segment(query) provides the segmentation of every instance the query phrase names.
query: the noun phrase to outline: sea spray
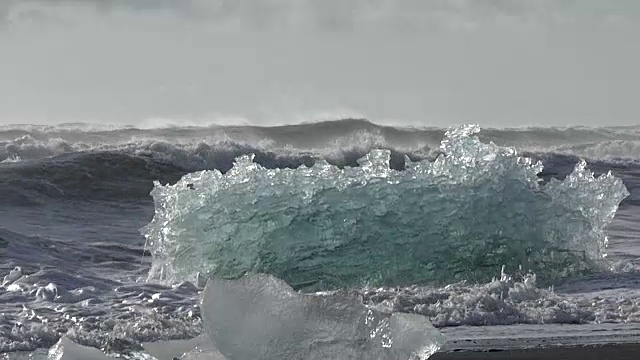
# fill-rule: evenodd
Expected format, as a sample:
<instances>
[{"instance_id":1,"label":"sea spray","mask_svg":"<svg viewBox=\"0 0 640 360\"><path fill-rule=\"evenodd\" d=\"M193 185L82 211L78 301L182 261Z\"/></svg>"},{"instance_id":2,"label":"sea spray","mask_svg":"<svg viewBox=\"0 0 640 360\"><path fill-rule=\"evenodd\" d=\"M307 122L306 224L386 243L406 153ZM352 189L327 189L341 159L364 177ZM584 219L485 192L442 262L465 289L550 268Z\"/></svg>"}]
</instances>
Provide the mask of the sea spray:
<instances>
[{"instance_id":1,"label":"sea spray","mask_svg":"<svg viewBox=\"0 0 640 360\"><path fill-rule=\"evenodd\" d=\"M542 184L538 176L544 165L519 155L515 149L481 142L476 135L480 127L470 125L449 129L441 143L441 155L434 161L406 161L406 169L401 171L390 169L390 151L374 150L360 160L358 167L339 168L322 161L292 169L267 169L252 161L252 156L241 156L226 174L216 170L187 174L173 186L156 183L152 193L155 203L155 216L143 232L154 257L149 279L172 282L193 277L198 273L236 279L246 273L269 273L281 278L296 289L318 290L371 285L442 284L459 281L486 282L504 265L509 272L521 266L536 273L542 283L601 269L605 265L606 241L605 227L612 219L620 202L629 194L622 181L609 173L595 177L581 161L566 179Z\"/></svg>"}]
</instances>

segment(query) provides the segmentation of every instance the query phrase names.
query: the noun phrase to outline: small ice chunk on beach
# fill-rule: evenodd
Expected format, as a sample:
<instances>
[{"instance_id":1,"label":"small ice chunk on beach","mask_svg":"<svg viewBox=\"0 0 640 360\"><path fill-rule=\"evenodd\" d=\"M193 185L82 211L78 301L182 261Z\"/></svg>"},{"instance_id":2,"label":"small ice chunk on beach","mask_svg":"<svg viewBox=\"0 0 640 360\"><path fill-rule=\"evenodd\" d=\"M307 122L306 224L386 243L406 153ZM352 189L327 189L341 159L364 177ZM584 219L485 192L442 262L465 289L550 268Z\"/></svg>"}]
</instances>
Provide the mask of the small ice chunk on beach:
<instances>
[{"instance_id":1,"label":"small ice chunk on beach","mask_svg":"<svg viewBox=\"0 0 640 360\"><path fill-rule=\"evenodd\" d=\"M270 275L256 274L245 276L237 280L210 279L203 292L202 309L203 322L216 348L229 360L257 359L266 360L321 360L345 360L349 359L394 360L426 359L438 350L444 343L444 336L431 325L426 317L417 314L389 313L364 305L360 298L342 293L335 293L327 295L307 295L296 292L282 280Z\"/></svg>"},{"instance_id":2,"label":"small ice chunk on beach","mask_svg":"<svg viewBox=\"0 0 640 360\"><path fill-rule=\"evenodd\" d=\"M224 356L214 347L209 336L206 333L195 338L183 340L172 340L152 342L143 344L144 350L149 354L155 357L159 360L171 360L178 358L181 360L198 360L202 359L211 360L225 360Z\"/></svg>"},{"instance_id":3,"label":"small ice chunk on beach","mask_svg":"<svg viewBox=\"0 0 640 360\"><path fill-rule=\"evenodd\" d=\"M48 355L48 360L111 360L114 358L107 357L103 352L98 349L77 344L64 335L54 346L50 348Z\"/></svg>"},{"instance_id":4,"label":"small ice chunk on beach","mask_svg":"<svg viewBox=\"0 0 640 360\"><path fill-rule=\"evenodd\" d=\"M217 350L213 348L203 349L196 348L196 349L190 351L184 354L179 360L226 360L224 356L217 351Z\"/></svg>"}]
</instances>

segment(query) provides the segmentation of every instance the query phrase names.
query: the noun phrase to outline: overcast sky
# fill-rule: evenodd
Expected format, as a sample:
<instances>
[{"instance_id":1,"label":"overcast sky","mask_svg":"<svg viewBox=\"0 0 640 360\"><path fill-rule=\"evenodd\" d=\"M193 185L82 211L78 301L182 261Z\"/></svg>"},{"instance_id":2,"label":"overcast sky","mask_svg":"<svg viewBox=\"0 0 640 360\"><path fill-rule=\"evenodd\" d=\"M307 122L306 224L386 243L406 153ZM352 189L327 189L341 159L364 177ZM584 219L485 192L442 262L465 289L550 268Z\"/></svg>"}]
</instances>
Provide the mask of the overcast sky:
<instances>
[{"instance_id":1,"label":"overcast sky","mask_svg":"<svg viewBox=\"0 0 640 360\"><path fill-rule=\"evenodd\" d=\"M0 123L104 122L148 125L154 122L197 123L242 121L255 124L278 124L347 116L363 116L377 122L439 126L475 121L485 126L562 125L611 125L640 124L640 1L562 0L234 0L0 0Z\"/></svg>"}]
</instances>

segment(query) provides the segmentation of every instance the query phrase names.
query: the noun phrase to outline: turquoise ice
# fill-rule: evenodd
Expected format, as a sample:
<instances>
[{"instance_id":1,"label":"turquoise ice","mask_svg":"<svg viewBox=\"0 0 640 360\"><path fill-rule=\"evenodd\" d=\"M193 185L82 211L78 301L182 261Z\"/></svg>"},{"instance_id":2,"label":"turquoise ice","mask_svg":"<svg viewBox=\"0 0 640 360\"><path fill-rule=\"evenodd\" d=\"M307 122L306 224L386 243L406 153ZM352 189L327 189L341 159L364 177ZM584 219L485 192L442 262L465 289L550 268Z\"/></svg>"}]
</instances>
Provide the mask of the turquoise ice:
<instances>
[{"instance_id":1,"label":"turquoise ice","mask_svg":"<svg viewBox=\"0 0 640 360\"><path fill-rule=\"evenodd\" d=\"M252 156L238 157L233 168L224 174L216 170L190 173L173 185L156 184L152 194L155 201L155 216L143 231L154 258L149 278L164 281L192 279L198 274L237 279L245 273L268 273L283 279L296 289L317 290L347 287L432 283L441 284L463 280L482 282L490 280L504 265L507 272L533 270L541 283L550 283L560 278L591 272L606 267L606 226L612 219L620 202L629 194L621 181L610 173L595 177L582 161L566 179L542 183L537 174L543 169L543 164L519 155L515 149L481 142L475 134L481 129L471 125L450 129L441 143L441 155L434 161L407 162L405 171L397 171L389 168L390 151L374 150L360 160L360 167L340 168L319 160L314 166L291 169L266 169L252 161Z\"/></svg>"}]
</instances>

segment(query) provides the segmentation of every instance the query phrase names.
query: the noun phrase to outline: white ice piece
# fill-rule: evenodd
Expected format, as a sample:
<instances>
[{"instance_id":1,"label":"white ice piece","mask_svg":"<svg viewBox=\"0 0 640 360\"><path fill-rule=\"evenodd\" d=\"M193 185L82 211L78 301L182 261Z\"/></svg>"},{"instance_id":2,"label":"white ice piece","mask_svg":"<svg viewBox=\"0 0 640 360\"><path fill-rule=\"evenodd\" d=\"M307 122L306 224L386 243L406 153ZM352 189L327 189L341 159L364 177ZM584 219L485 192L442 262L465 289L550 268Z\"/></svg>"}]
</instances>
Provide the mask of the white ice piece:
<instances>
[{"instance_id":1,"label":"white ice piece","mask_svg":"<svg viewBox=\"0 0 640 360\"><path fill-rule=\"evenodd\" d=\"M98 349L77 344L64 335L49 351L48 356L48 360L112 360L112 358L106 356L103 352Z\"/></svg>"},{"instance_id":2,"label":"white ice piece","mask_svg":"<svg viewBox=\"0 0 640 360\"><path fill-rule=\"evenodd\" d=\"M364 305L358 297L340 293L319 296L297 293L283 281L271 275L255 274L232 280L210 279L203 292L202 307L203 322L217 349L229 360L259 359L264 360L346 360L350 359L391 360L427 359L444 344L444 337L429 322L426 317L416 314L388 313Z\"/></svg>"}]
</instances>

